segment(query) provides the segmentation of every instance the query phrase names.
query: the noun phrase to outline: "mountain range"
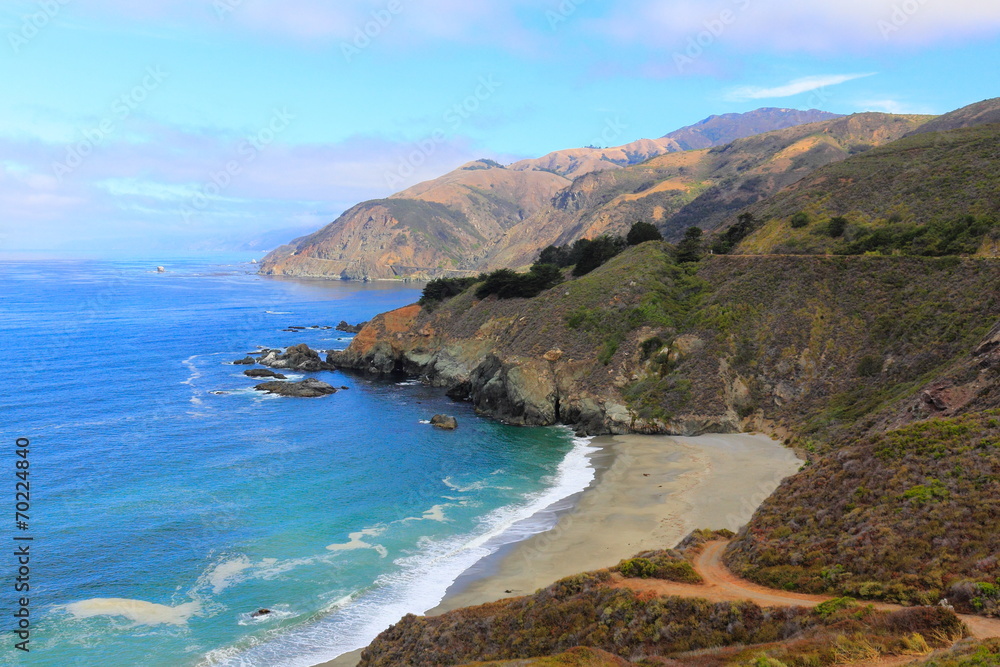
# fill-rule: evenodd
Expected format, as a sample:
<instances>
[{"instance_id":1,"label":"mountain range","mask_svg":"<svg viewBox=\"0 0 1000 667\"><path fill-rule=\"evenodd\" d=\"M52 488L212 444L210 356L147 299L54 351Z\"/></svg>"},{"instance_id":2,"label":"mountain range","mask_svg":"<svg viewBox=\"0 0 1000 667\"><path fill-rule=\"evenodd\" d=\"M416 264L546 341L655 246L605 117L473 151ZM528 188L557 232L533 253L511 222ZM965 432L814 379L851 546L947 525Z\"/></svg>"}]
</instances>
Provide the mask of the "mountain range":
<instances>
[{"instance_id":1,"label":"mountain range","mask_svg":"<svg viewBox=\"0 0 1000 667\"><path fill-rule=\"evenodd\" d=\"M560 236L553 227L561 224L565 211L580 213L580 192L621 188L621 183L631 183L641 192L657 184L646 173L632 174L635 167L661 155L707 150L746 137L812 123L832 121L840 117L824 111L768 108L745 113L714 116L656 139L645 139L612 148L580 148L553 152L540 158L519 161L505 167L491 160L476 160L436 179L416 185L386 198L357 204L324 228L272 251L262 262L261 272L266 274L354 279L413 278L468 274L509 261L531 262L529 256ZM511 240L525 234L516 250Z\"/></svg>"}]
</instances>

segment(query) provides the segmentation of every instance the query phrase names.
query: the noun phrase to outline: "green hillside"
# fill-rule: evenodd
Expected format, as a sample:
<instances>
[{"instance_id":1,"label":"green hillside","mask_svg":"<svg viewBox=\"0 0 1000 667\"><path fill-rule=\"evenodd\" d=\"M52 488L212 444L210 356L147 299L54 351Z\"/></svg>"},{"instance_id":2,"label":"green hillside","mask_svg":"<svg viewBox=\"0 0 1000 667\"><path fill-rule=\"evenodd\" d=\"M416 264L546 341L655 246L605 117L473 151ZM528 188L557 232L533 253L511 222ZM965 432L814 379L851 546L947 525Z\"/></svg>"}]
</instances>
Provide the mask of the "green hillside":
<instances>
[{"instance_id":1,"label":"green hillside","mask_svg":"<svg viewBox=\"0 0 1000 667\"><path fill-rule=\"evenodd\" d=\"M1000 124L989 124L940 132L922 132L820 169L771 198L747 209L761 227L737 246L735 252L749 254L811 254L822 253L855 254L869 252L935 255L958 254L997 254L1000 214Z\"/></svg>"}]
</instances>

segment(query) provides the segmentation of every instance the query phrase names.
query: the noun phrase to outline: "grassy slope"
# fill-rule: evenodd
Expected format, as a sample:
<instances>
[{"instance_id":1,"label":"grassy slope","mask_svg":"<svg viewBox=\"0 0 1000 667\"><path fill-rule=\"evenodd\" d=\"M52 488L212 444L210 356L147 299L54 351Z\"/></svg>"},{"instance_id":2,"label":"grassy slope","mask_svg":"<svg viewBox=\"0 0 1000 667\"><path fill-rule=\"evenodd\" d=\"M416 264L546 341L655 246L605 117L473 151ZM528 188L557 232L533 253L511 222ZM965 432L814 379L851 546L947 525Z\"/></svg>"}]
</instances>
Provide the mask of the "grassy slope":
<instances>
[{"instance_id":1,"label":"grassy slope","mask_svg":"<svg viewBox=\"0 0 1000 667\"><path fill-rule=\"evenodd\" d=\"M1000 123L940 132L920 133L822 168L775 196L748 209L765 225L741 244L735 252L751 254L822 253L841 250L841 246L869 230L939 222L970 214L996 220L1000 205ZM825 232L832 216L846 216L850 223L843 238L833 238ZM811 221L805 228L793 229L790 223L791 217L798 212L808 212Z\"/></svg>"}]
</instances>

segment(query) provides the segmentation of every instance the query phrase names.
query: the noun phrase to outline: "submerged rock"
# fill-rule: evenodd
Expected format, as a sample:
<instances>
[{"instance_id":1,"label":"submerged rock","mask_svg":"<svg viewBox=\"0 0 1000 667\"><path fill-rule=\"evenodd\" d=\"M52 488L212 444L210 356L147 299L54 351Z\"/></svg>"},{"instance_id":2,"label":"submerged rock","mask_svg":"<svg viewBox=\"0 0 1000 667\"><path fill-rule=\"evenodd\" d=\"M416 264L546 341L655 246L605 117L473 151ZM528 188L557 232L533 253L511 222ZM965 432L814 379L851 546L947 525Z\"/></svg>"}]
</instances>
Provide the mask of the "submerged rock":
<instances>
[{"instance_id":1,"label":"submerged rock","mask_svg":"<svg viewBox=\"0 0 1000 667\"><path fill-rule=\"evenodd\" d=\"M299 382L273 381L256 385L254 389L258 391L264 391L272 394L291 397L320 397L336 393L337 389L327 383L310 378Z\"/></svg>"},{"instance_id":2,"label":"submerged rock","mask_svg":"<svg viewBox=\"0 0 1000 667\"><path fill-rule=\"evenodd\" d=\"M432 426L446 430L452 430L456 429L458 425L456 417L441 414L437 414L431 418L430 423Z\"/></svg>"},{"instance_id":3,"label":"submerged rock","mask_svg":"<svg viewBox=\"0 0 1000 667\"><path fill-rule=\"evenodd\" d=\"M286 379L286 376L271 370L265 369L251 369L244 371L244 375L253 378L271 378L283 380Z\"/></svg>"},{"instance_id":4,"label":"submerged rock","mask_svg":"<svg viewBox=\"0 0 1000 667\"><path fill-rule=\"evenodd\" d=\"M250 615L252 618L256 618L269 615L273 612L269 609L265 608L261 608L256 611L251 613Z\"/></svg>"}]
</instances>

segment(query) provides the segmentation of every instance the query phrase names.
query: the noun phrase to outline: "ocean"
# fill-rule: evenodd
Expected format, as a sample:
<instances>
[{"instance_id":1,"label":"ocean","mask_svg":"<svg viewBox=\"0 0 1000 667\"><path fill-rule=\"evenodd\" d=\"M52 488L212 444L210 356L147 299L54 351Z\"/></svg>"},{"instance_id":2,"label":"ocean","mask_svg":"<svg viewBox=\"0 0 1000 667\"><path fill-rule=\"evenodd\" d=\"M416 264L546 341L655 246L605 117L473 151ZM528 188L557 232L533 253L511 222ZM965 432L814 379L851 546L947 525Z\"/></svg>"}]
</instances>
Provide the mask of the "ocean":
<instances>
[{"instance_id":1,"label":"ocean","mask_svg":"<svg viewBox=\"0 0 1000 667\"><path fill-rule=\"evenodd\" d=\"M290 373L290 379L312 375L346 390L318 399L264 396L233 362L261 346L277 348L305 342L315 350L344 349L352 336L323 327L284 332L289 326L322 327L362 320L417 300L420 290L408 284L286 280L257 276L254 266L228 257L145 261L0 261L0 340L10 359L0 394L8 519L2 531L3 664L135 666L308 666L363 646L405 613L422 613L436 605L457 577L509 540L546 528L543 509L584 489L593 478L589 443L563 428L517 428L478 418L470 407L410 378L379 380L338 372ZM14 649L16 560L13 537L30 537L30 654ZM26 529L15 528L16 439L29 439L30 505ZM425 423L435 413L453 414L461 425L451 433Z\"/></svg>"}]
</instances>

